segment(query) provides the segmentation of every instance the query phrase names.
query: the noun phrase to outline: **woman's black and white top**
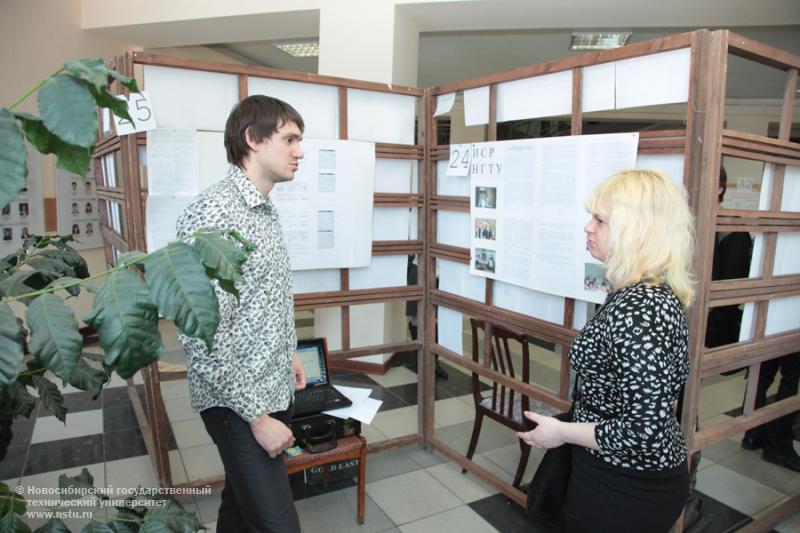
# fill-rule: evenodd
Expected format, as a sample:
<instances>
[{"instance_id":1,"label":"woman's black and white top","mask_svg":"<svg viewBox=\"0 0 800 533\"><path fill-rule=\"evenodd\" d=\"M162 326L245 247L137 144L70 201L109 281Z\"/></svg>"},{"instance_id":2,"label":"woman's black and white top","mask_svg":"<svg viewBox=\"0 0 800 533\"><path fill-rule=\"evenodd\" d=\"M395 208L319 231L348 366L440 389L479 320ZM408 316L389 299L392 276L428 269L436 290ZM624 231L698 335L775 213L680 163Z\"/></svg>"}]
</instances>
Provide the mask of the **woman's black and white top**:
<instances>
[{"instance_id":1,"label":"woman's black and white top","mask_svg":"<svg viewBox=\"0 0 800 533\"><path fill-rule=\"evenodd\" d=\"M688 330L686 316L678 299L668 285L646 285L641 283L620 289L610 294L598 313L584 328L570 349L571 364L580 377L580 394L575 406L574 422L598 422L594 435L601 451L589 451L612 465L639 470L666 470L680 465L686 458L687 448L675 414L676 403L688 373Z\"/></svg>"}]
</instances>

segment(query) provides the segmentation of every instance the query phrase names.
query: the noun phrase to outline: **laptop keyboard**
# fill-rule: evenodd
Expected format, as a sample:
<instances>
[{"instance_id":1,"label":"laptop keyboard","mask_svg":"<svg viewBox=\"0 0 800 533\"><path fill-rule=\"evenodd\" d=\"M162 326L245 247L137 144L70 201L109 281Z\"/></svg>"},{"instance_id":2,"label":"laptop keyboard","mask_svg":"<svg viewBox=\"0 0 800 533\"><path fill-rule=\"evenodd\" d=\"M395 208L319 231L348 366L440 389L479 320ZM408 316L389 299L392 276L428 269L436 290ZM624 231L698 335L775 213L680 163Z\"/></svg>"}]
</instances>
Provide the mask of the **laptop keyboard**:
<instances>
[{"instance_id":1,"label":"laptop keyboard","mask_svg":"<svg viewBox=\"0 0 800 533\"><path fill-rule=\"evenodd\" d=\"M329 388L322 388L324 389L309 390L303 393L297 400L298 404L306 405L307 404L323 404L329 401L333 401L337 398L336 394Z\"/></svg>"}]
</instances>

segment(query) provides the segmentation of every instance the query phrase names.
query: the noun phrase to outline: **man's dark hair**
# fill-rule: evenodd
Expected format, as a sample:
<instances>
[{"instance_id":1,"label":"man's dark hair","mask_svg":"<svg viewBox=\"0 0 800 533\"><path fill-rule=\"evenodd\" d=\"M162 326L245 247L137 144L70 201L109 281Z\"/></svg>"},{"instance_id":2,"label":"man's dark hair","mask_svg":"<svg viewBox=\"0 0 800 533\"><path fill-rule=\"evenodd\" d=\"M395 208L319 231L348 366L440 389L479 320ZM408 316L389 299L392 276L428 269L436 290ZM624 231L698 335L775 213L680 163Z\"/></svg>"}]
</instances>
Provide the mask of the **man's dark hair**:
<instances>
[{"instance_id":1,"label":"man's dark hair","mask_svg":"<svg viewBox=\"0 0 800 533\"><path fill-rule=\"evenodd\" d=\"M286 123L294 122L302 132L305 126L302 117L292 106L278 99L262 95L254 95L246 98L234 107L227 120L225 129L224 140L228 162L241 168L250 151L246 135L249 129L251 140L259 142L270 137L281 127Z\"/></svg>"},{"instance_id":2,"label":"man's dark hair","mask_svg":"<svg viewBox=\"0 0 800 533\"><path fill-rule=\"evenodd\" d=\"M720 192L718 197L720 204L723 200L724 196L727 189L727 174L725 169L721 164L720 168L719 183L719 187L722 187L722 192Z\"/></svg>"}]
</instances>

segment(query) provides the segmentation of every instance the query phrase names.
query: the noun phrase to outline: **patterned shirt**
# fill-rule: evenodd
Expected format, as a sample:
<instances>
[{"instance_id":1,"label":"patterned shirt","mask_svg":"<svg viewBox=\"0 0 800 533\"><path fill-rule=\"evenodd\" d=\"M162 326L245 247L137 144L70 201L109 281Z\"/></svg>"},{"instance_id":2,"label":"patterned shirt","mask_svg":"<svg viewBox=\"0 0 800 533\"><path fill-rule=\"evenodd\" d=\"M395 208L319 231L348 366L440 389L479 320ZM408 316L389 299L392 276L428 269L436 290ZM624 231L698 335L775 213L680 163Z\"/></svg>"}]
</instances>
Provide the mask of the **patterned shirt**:
<instances>
[{"instance_id":1,"label":"patterned shirt","mask_svg":"<svg viewBox=\"0 0 800 533\"><path fill-rule=\"evenodd\" d=\"M257 246L242 267L243 282L236 285L240 295L239 300L221 289L215 281L215 290L219 304L220 321L210 354L201 340L179 335L187 355L189 388L193 410L200 411L215 406L228 407L249 422L265 412L270 413L285 410L292 399L294 384L291 362L296 343L294 319L292 281L286 244L276 210L269 198L260 193L240 168L233 167L225 179L202 192L181 214L177 223L178 238L204 228L233 229Z\"/></svg>"},{"instance_id":2,"label":"patterned shirt","mask_svg":"<svg viewBox=\"0 0 800 533\"><path fill-rule=\"evenodd\" d=\"M686 459L687 449L675 412L676 403L688 373L688 330L686 317L680 302L667 285L649 286L641 283L620 289L609 295L603 306L575 340L570 350L570 361L580 378L579 400L576 404L574 420L578 422L598 422L594 436L601 450L588 450L612 465L639 470L657 471L677 467Z\"/></svg>"}]
</instances>

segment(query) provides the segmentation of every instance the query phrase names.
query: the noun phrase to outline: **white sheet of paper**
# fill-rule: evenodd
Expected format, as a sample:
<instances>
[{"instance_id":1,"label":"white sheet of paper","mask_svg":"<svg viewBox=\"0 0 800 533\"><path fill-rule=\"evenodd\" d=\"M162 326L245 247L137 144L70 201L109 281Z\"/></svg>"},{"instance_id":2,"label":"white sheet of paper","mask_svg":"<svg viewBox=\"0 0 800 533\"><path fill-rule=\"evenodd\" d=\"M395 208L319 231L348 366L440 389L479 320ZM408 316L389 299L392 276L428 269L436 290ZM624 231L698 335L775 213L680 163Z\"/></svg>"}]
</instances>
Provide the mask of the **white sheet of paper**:
<instances>
[{"instance_id":1,"label":"white sheet of paper","mask_svg":"<svg viewBox=\"0 0 800 533\"><path fill-rule=\"evenodd\" d=\"M782 195L781 210L784 211L796 212L800 211L800 166L791 165L787 165L785 169L784 182L784 187Z\"/></svg>"},{"instance_id":2,"label":"white sheet of paper","mask_svg":"<svg viewBox=\"0 0 800 533\"><path fill-rule=\"evenodd\" d=\"M342 419L352 418L366 424L370 424L374 418L383 402L380 400L368 397L372 390L333 385L354 403L347 407L333 410L323 411L323 413Z\"/></svg>"},{"instance_id":3,"label":"white sheet of paper","mask_svg":"<svg viewBox=\"0 0 800 533\"><path fill-rule=\"evenodd\" d=\"M443 94L437 96L437 106L435 111L434 116L440 116L449 113L452 109L455 102L456 97L456 93L455 92L451 93Z\"/></svg>"},{"instance_id":4,"label":"white sheet of paper","mask_svg":"<svg viewBox=\"0 0 800 533\"><path fill-rule=\"evenodd\" d=\"M450 154L447 166L446 175L449 176L466 176L469 174L470 166L470 150L471 144L450 144Z\"/></svg>"},{"instance_id":5,"label":"white sheet of paper","mask_svg":"<svg viewBox=\"0 0 800 533\"><path fill-rule=\"evenodd\" d=\"M572 71L564 71L497 84L497 122L543 117L566 115L571 113L572 97Z\"/></svg>"},{"instance_id":6,"label":"white sheet of paper","mask_svg":"<svg viewBox=\"0 0 800 533\"><path fill-rule=\"evenodd\" d=\"M485 298L485 278L470 275L468 265L445 260L441 259L437 259L439 284L439 289L443 291L474 300L483 302Z\"/></svg>"},{"instance_id":7,"label":"white sheet of paper","mask_svg":"<svg viewBox=\"0 0 800 533\"><path fill-rule=\"evenodd\" d=\"M146 229L147 251L152 252L164 246L176 238L176 222L181 213L194 199L193 195L158 195L148 197L146 212L148 223Z\"/></svg>"},{"instance_id":8,"label":"white sheet of paper","mask_svg":"<svg viewBox=\"0 0 800 533\"><path fill-rule=\"evenodd\" d=\"M304 136L311 138L338 139L338 88L333 86L248 76L248 95L260 94L280 99L288 103L298 111L305 123Z\"/></svg>"},{"instance_id":9,"label":"white sheet of paper","mask_svg":"<svg viewBox=\"0 0 800 533\"><path fill-rule=\"evenodd\" d=\"M800 329L800 300L800 296L792 296L794 297L783 298L770 301L765 329L765 335L767 336L784 332L796 329Z\"/></svg>"},{"instance_id":10,"label":"white sheet of paper","mask_svg":"<svg viewBox=\"0 0 800 533\"><path fill-rule=\"evenodd\" d=\"M648 168L660 170L671 178L679 185L683 187L683 177L685 156L682 154L637 154L636 168Z\"/></svg>"},{"instance_id":11,"label":"white sheet of paper","mask_svg":"<svg viewBox=\"0 0 800 533\"><path fill-rule=\"evenodd\" d=\"M440 306L438 308L437 323L438 343L448 349L463 356L463 317L462 313Z\"/></svg>"},{"instance_id":12,"label":"white sheet of paper","mask_svg":"<svg viewBox=\"0 0 800 533\"><path fill-rule=\"evenodd\" d=\"M363 220L371 220L373 216L375 161L375 149L372 143L343 140L304 139L302 146L305 154L294 180L276 185L269 196L278 211L289 251L290 263L292 270L308 270L364 267L370 264L372 244L372 226L363 224Z\"/></svg>"},{"instance_id":13,"label":"white sheet of paper","mask_svg":"<svg viewBox=\"0 0 800 533\"><path fill-rule=\"evenodd\" d=\"M469 196L469 180L468 176L449 176L446 174L448 169L449 161L445 160L436 161L437 191L437 195L464 196Z\"/></svg>"},{"instance_id":14,"label":"white sheet of paper","mask_svg":"<svg viewBox=\"0 0 800 533\"><path fill-rule=\"evenodd\" d=\"M438 243L466 248L470 246L470 220L469 213L450 211L437 211L436 239Z\"/></svg>"},{"instance_id":15,"label":"white sheet of paper","mask_svg":"<svg viewBox=\"0 0 800 533\"><path fill-rule=\"evenodd\" d=\"M231 109L239 102L238 76L234 75L168 67L144 65L144 79L153 107L158 112L158 123L160 128L173 128L224 131L226 122Z\"/></svg>"},{"instance_id":16,"label":"white sheet of paper","mask_svg":"<svg viewBox=\"0 0 800 533\"><path fill-rule=\"evenodd\" d=\"M372 258L372 264L368 267L350 269L350 289L353 290L405 286L407 285L407 255L401 255L399 256L377 256Z\"/></svg>"},{"instance_id":17,"label":"white sheet of paper","mask_svg":"<svg viewBox=\"0 0 800 533\"><path fill-rule=\"evenodd\" d=\"M488 86L464 90L464 102L465 126L471 126L485 124L489 123L489 117L490 101L489 103L490 89Z\"/></svg>"},{"instance_id":18,"label":"white sheet of paper","mask_svg":"<svg viewBox=\"0 0 800 533\"><path fill-rule=\"evenodd\" d=\"M616 68L615 95L616 109L686 102L688 102L691 53L691 48L684 48L615 62Z\"/></svg>"},{"instance_id":19,"label":"white sheet of paper","mask_svg":"<svg viewBox=\"0 0 800 533\"><path fill-rule=\"evenodd\" d=\"M224 133L220 132L197 131L198 171L198 190L202 191L225 178L229 172L230 166L227 160L227 156L224 144Z\"/></svg>"},{"instance_id":20,"label":"white sheet of paper","mask_svg":"<svg viewBox=\"0 0 800 533\"><path fill-rule=\"evenodd\" d=\"M494 287L493 303L495 306L555 323L561 323L563 319L565 301L563 297L532 290L496 280Z\"/></svg>"},{"instance_id":21,"label":"white sheet of paper","mask_svg":"<svg viewBox=\"0 0 800 533\"><path fill-rule=\"evenodd\" d=\"M156 129L157 125L153 106L146 91L142 91L139 93L132 93L127 98L122 95L115 97L126 102L128 114L133 120L132 122L124 118L120 118L115 114L112 115L115 124L116 132L119 136Z\"/></svg>"},{"instance_id":22,"label":"white sheet of paper","mask_svg":"<svg viewBox=\"0 0 800 533\"><path fill-rule=\"evenodd\" d=\"M605 63L601 64L584 67L582 71L582 80L581 87L582 97L581 101L582 111L586 113L597 111L612 110L615 108L615 67L614 63Z\"/></svg>"},{"instance_id":23,"label":"white sheet of paper","mask_svg":"<svg viewBox=\"0 0 800 533\"><path fill-rule=\"evenodd\" d=\"M418 162L409 160L377 158L376 160L375 175L375 193L403 193L407 194L416 191L417 173Z\"/></svg>"},{"instance_id":24,"label":"white sheet of paper","mask_svg":"<svg viewBox=\"0 0 800 533\"><path fill-rule=\"evenodd\" d=\"M416 102L416 97L398 94L386 93L356 89L348 89L347 93L348 101L348 130L349 138L353 140L387 143L414 144L414 137Z\"/></svg>"},{"instance_id":25,"label":"white sheet of paper","mask_svg":"<svg viewBox=\"0 0 800 533\"><path fill-rule=\"evenodd\" d=\"M148 194L153 196L162 195L196 195L199 191L199 172L197 130L159 129L147 131Z\"/></svg>"},{"instance_id":26,"label":"white sheet of paper","mask_svg":"<svg viewBox=\"0 0 800 533\"><path fill-rule=\"evenodd\" d=\"M381 207L373 209L373 240L377 241L384 240L409 240L410 218L410 212L408 207Z\"/></svg>"},{"instance_id":27,"label":"white sheet of paper","mask_svg":"<svg viewBox=\"0 0 800 533\"><path fill-rule=\"evenodd\" d=\"M320 270L304 270L292 272L293 280L293 290L294 294L314 292L326 292L339 291L341 288L341 277L339 269L324 269Z\"/></svg>"}]
</instances>

